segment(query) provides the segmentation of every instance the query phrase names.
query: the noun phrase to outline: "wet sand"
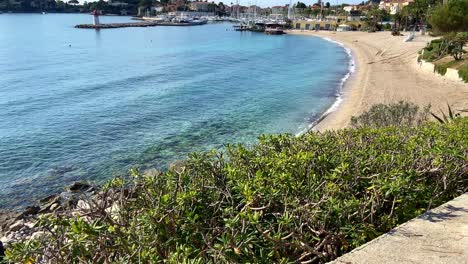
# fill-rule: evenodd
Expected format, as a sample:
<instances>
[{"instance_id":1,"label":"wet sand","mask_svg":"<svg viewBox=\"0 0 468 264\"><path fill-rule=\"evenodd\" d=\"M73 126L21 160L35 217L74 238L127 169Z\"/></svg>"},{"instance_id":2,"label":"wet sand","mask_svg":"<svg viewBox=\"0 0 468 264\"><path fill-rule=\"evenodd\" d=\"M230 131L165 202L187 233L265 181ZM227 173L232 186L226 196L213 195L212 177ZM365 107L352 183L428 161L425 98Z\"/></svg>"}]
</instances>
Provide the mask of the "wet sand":
<instances>
[{"instance_id":1,"label":"wet sand","mask_svg":"<svg viewBox=\"0 0 468 264\"><path fill-rule=\"evenodd\" d=\"M369 33L365 32L312 32L290 31L289 34L300 34L327 38L341 43L352 51L356 66L356 70L346 82L343 92L343 100L336 110L330 113L313 128L320 131L331 129L339 129L347 126L351 117L359 114L365 111L375 104L380 103L389 103L403 100L415 103L421 106L432 105L432 111L437 112L441 109L447 112L447 103L455 109L468 108L468 84L460 81L447 80L435 74L422 70L417 62L418 51L422 49L432 38L428 36L422 36L418 34L412 42L403 42L408 33L402 33L406 36L393 37L390 32Z\"/></svg>"}]
</instances>

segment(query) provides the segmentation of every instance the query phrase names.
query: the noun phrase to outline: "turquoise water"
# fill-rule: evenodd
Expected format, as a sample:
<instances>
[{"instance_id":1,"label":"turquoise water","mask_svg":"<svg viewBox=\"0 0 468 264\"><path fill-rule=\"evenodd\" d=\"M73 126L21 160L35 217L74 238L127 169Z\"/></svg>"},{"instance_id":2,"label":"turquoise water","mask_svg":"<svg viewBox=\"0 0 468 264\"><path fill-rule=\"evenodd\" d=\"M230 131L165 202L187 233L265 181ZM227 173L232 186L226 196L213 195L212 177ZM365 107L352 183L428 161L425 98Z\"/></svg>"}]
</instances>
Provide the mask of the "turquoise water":
<instances>
[{"instance_id":1,"label":"turquoise water","mask_svg":"<svg viewBox=\"0 0 468 264\"><path fill-rule=\"evenodd\" d=\"M341 79L347 72L349 57L339 45L318 38L299 36L268 36L263 34L232 31L232 25L227 23L190 27L124 28L98 31L72 28L75 24L91 22L91 16L73 14L61 15L1 14L0 22L0 208L8 208L27 205L48 193L58 191L71 182L77 180L101 180L124 173L134 166L163 168L175 160L184 158L190 152L222 148L226 143L254 142L261 133L297 133L304 129L334 103ZM129 21L129 17L102 17L101 22Z\"/></svg>"}]
</instances>

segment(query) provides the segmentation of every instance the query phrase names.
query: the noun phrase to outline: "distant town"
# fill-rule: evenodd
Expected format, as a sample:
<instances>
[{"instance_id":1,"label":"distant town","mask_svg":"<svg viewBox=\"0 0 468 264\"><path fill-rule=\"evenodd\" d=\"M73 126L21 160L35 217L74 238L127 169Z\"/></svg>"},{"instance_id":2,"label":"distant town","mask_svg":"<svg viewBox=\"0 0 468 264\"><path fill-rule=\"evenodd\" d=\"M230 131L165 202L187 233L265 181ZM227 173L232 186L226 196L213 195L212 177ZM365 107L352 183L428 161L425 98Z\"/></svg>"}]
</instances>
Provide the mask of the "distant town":
<instances>
[{"instance_id":1,"label":"distant town","mask_svg":"<svg viewBox=\"0 0 468 264\"><path fill-rule=\"evenodd\" d=\"M86 13L97 10L106 15L156 16L167 13L176 12L191 12L199 16L227 16L239 18L255 14L261 17L270 17L275 19L286 18L292 14L290 10L293 9L294 19L301 19L313 18L318 19L333 19L338 16L342 17L346 16L348 21L354 21L361 20L369 10L375 7L390 14L395 14L404 7L414 0L374 0L363 2L357 5L342 4L338 5L334 5L328 2L318 0L314 5L307 5L301 2L292 3L292 8L289 3L282 6L275 6L263 8L255 5L246 6L238 3L238 1L227 4L222 2L217 3L205 1L171 0L151 1L153 0L114 0L90 2L85 2L82 4L76 0L65 1L43 0L0 0L0 11L5 12L29 12Z\"/></svg>"}]
</instances>

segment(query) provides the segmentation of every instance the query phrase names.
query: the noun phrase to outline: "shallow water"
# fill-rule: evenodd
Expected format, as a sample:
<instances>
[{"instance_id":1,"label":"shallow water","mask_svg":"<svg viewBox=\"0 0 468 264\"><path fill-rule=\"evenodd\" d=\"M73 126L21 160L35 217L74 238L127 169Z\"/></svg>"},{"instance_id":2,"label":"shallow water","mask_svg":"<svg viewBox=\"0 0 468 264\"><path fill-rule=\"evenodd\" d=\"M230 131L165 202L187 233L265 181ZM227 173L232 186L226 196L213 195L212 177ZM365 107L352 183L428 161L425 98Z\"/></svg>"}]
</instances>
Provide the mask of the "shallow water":
<instances>
[{"instance_id":1,"label":"shallow water","mask_svg":"<svg viewBox=\"0 0 468 264\"><path fill-rule=\"evenodd\" d=\"M75 24L91 22L91 16L72 14L61 15L1 14L0 19L0 208L23 206L48 193L57 191L74 180L101 180L126 172L134 166L163 168L172 161L183 158L190 152L222 148L226 143L254 142L261 133L298 133L304 129L334 102L341 78L347 73L348 57L342 47L318 38L299 36L268 36L264 34L232 31L232 25L227 23L190 27L123 28L98 31L72 28ZM117 22L129 21L129 17L101 17L102 22Z\"/></svg>"}]
</instances>

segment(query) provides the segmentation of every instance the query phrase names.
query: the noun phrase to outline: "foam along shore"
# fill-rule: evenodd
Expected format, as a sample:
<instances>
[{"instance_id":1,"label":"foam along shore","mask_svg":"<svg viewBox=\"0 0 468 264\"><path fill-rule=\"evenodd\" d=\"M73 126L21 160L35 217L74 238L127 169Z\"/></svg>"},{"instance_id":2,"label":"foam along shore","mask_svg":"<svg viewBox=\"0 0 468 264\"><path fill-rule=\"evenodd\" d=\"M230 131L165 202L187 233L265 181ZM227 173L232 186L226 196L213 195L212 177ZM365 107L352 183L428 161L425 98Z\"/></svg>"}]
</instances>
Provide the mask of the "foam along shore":
<instances>
[{"instance_id":1,"label":"foam along shore","mask_svg":"<svg viewBox=\"0 0 468 264\"><path fill-rule=\"evenodd\" d=\"M297 34L321 37L341 43L351 50L356 67L345 84L342 93L337 102L326 114L314 128L320 131L331 129L339 129L347 126L352 116L357 115L365 111L375 104L396 102L402 100L413 102L421 106L432 105L432 111L447 110L447 103L456 109L468 108L468 84L458 81L444 79L439 76L423 70L417 60L418 52L433 38L417 34L413 42L403 42L410 32L403 32L404 36L392 37L390 32L378 32L374 33L360 32L298 31L288 31L289 34Z\"/></svg>"}]
</instances>

